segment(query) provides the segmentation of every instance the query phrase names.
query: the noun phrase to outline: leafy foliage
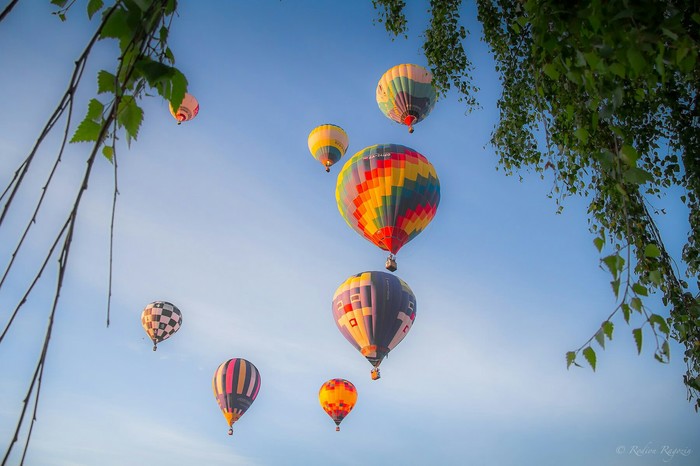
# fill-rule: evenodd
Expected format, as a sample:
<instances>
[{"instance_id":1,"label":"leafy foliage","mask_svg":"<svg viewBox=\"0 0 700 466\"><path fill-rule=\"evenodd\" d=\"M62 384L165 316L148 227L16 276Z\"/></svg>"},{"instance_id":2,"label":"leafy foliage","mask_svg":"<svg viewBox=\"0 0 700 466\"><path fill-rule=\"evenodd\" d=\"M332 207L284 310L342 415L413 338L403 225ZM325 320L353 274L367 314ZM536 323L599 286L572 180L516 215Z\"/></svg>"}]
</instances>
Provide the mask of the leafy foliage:
<instances>
[{"instance_id":1,"label":"leafy foliage","mask_svg":"<svg viewBox=\"0 0 700 466\"><path fill-rule=\"evenodd\" d=\"M609 251L602 259L602 265L612 275L611 286L619 303L610 318L620 310L628 323L633 313L641 314L642 326L632 331L640 353L644 326L652 333L656 345L655 358L665 363L669 358L669 336L685 345L688 370L685 378L690 397L700 407L696 384L700 369L699 324L696 311L698 304L665 248L649 197L662 196L672 185L686 190L682 199L690 209L690 234L683 255L690 277L697 278L698 260L697 235L700 217L698 206L700 182L698 83L700 76L698 61L700 30L694 1L654 2L594 1L573 5L554 0L480 0L478 6L486 40L494 51L504 90L499 102L500 120L491 139L507 173L527 168L542 173L549 167L555 173L557 202L570 195L583 195L589 198L590 229L596 236L594 243L599 252ZM671 313L667 319L649 310L643 303L653 292L660 292ZM591 366L595 369L595 359L587 342L579 348ZM536 143L542 131L546 138L545 148ZM599 330L593 337L602 347L604 340ZM569 352L567 362L574 363Z\"/></svg>"},{"instance_id":2,"label":"leafy foliage","mask_svg":"<svg viewBox=\"0 0 700 466\"><path fill-rule=\"evenodd\" d=\"M612 318L620 312L627 323L638 318L642 324L632 332L638 349L641 353L643 332L650 332L656 347L653 357L662 362L670 360L669 337L684 345L687 370L684 380L697 411L700 405L700 303L686 279L697 279L700 271L700 173L700 17L696 0L653 1L597 0L576 3L553 0L478 0L478 15L486 40L494 55L503 90L498 103L500 118L491 137L502 168L509 174L532 169L544 178L547 169L554 173L555 183L551 193L561 213L566 196L579 195L589 199L589 223L596 249L602 254L601 266L610 273L612 290L618 304L603 324L579 349L566 353L567 368L575 364L580 352L595 371L597 359L590 342L595 339L601 347L612 338ZM432 18L424 47L437 87L444 93L452 83L472 107L471 66L461 46L467 32L458 24L460 1L430 0ZM689 235L681 257L687 271L681 272L666 249L654 216L665 213L654 209L649 201L668 192L671 188L683 190L680 200L689 208ZM384 25L396 35L406 32L403 1L385 0L372 3L384 8ZM647 308L652 294L660 293L667 317Z\"/></svg>"},{"instance_id":3,"label":"leafy foliage","mask_svg":"<svg viewBox=\"0 0 700 466\"><path fill-rule=\"evenodd\" d=\"M78 126L70 142L95 142L100 143L115 139L118 132L123 129L128 144L137 137L143 118L143 111L138 104L138 100L148 88L154 89L176 109L180 104L187 90L187 80L177 68L173 67L174 57L167 45L170 18L176 7L175 0L143 0L118 2L103 14L99 35L99 39L116 39L119 43L120 55L116 71L99 70L97 77L99 95L106 94L106 101L91 99L86 117ZM90 0L87 6L87 14L91 18L105 7L103 0ZM111 162L114 155L114 144L104 147L102 153ZM65 2L55 1L62 8L65 15Z\"/></svg>"}]
</instances>

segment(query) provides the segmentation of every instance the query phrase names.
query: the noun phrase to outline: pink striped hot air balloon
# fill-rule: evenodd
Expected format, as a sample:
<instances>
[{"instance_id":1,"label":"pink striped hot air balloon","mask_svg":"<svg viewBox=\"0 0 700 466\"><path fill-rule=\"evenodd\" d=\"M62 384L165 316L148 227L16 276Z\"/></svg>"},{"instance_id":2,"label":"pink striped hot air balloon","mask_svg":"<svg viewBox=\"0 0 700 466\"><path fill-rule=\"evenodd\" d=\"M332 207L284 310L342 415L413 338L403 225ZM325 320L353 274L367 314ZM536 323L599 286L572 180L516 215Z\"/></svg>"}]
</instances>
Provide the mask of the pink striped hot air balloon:
<instances>
[{"instance_id":1,"label":"pink striped hot air balloon","mask_svg":"<svg viewBox=\"0 0 700 466\"><path fill-rule=\"evenodd\" d=\"M258 395L261 383L260 373L252 363L242 358L234 358L223 363L217 368L212 381L213 391L219 406L229 426L229 436L233 433L232 425L246 412Z\"/></svg>"}]
</instances>

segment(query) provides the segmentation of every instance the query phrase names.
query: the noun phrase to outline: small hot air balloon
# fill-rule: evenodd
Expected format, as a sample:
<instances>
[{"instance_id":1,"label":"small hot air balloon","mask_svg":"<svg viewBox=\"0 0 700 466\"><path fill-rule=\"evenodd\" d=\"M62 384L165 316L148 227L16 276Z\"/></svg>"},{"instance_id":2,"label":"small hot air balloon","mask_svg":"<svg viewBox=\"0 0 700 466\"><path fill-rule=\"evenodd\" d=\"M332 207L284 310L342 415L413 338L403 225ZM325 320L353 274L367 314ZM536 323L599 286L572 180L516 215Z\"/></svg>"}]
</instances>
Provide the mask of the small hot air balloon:
<instances>
[{"instance_id":1,"label":"small hot air balloon","mask_svg":"<svg viewBox=\"0 0 700 466\"><path fill-rule=\"evenodd\" d=\"M434 106L437 98L436 90L432 84L432 74L426 69L420 66L412 64L399 64L386 71L379 81L376 91L376 101L381 111L389 118L397 123L407 125L410 133L414 131L413 125L421 121L430 113Z\"/></svg>"},{"instance_id":2,"label":"small hot air balloon","mask_svg":"<svg viewBox=\"0 0 700 466\"><path fill-rule=\"evenodd\" d=\"M176 113L171 105L169 105L170 112L173 116L178 122L178 125L185 121L191 120L196 117L199 111L199 106L198 102L195 97L187 93L186 93Z\"/></svg>"},{"instance_id":3,"label":"small hot air balloon","mask_svg":"<svg viewBox=\"0 0 700 466\"><path fill-rule=\"evenodd\" d=\"M174 305L168 302L162 301L156 301L147 305L142 313L141 320L144 329L153 342L153 351L157 350L157 343L167 339L179 329L182 323L182 316L180 310Z\"/></svg>"},{"instance_id":4,"label":"small hot air balloon","mask_svg":"<svg viewBox=\"0 0 700 466\"><path fill-rule=\"evenodd\" d=\"M313 129L309 135L308 140L308 146L312 156L322 164L328 173L330 171L330 167L338 161L346 152L348 145L348 137L345 131L341 127L331 124L323 124Z\"/></svg>"},{"instance_id":5,"label":"small hot air balloon","mask_svg":"<svg viewBox=\"0 0 700 466\"><path fill-rule=\"evenodd\" d=\"M228 434L232 435L233 431L232 426L246 411L257 397L261 383L260 373L252 363L242 358L235 358L222 363L217 369L213 377L212 384L214 394L221 410L229 426Z\"/></svg>"},{"instance_id":6,"label":"small hot air balloon","mask_svg":"<svg viewBox=\"0 0 700 466\"><path fill-rule=\"evenodd\" d=\"M390 252L385 267L392 272L396 270L395 256L400 248L424 230L436 214L440 198L440 185L434 167L424 156L412 149L401 145L391 144L380 144L365 148L354 155L345 163L338 176L336 188L336 200L340 213L351 228L380 248Z\"/></svg>"},{"instance_id":7,"label":"small hot air balloon","mask_svg":"<svg viewBox=\"0 0 700 466\"><path fill-rule=\"evenodd\" d=\"M416 313L416 299L410 288L405 282L394 275L379 271L370 271L353 275L340 285L334 294L332 308L335 323L342 334L374 367L371 372L372 380L380 379L379 368L382 361L392 349L402 341L412 326Z\"/></svg>"},{"instance_id":8,"label":"small hot air balloon","mask_svg":"<svg viewBox=\"0 0 700 466\"><path fill-rule=\"evenodd\" d=\"M340 424L353 408L357 399L357 391L354 385L345 379L335 378L327 381L322 385L319 391L319 402L326 413L332 418L336 425L336 431L340 431Z\"/></svg>"}]
</instances>

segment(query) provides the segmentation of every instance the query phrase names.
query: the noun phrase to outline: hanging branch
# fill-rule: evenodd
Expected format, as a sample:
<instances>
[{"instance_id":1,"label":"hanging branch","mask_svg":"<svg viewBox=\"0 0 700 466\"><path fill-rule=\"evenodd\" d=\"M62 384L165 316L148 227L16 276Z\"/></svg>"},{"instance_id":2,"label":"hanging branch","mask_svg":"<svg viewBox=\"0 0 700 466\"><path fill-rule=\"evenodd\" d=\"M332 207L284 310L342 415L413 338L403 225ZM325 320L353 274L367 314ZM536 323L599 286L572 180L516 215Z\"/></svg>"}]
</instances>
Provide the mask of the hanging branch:
<instances>
[{"instance_id":1,"label":"hanging branch","mask_svg":"<svg viewBox=\"0 0 700 466\"><path fill-rule=\"evenodd\" d=\"M118 187L116 152L117 132L124 130L128 144L136 138L144 113L136 103L144 94L147 87L154 88L175 107L179 106L186 91L187 80L177 69L163 63L175 61L167 45L168 32L177 6L175 0L153 0L145 5L117 0L114 5L104 12L98 28L78 60L68 88L56 109L43 129L31 152L20 165L7 187L0 196L0 200L5 200L0 217L0 226L23 182L39 147L61 117L67 112L64 135L56 160L42 189L42 193L0 280L0 291L41 209L46 192L51 184L64 152L72 119L74 100L89 56L97 39L114 38L119 40L120 52L116 74L102 70L98 74L98 93L107 93L113 97L107 106L96 99L90 100L86 117L78 126L70 142L90 142L94 145L87 159L87 166L69 214L50 247L44 261L15 308L0 337L0 344L4 340L21 308L33 291L60 242L63 241L59 254L57 283L41 352L26 394L14 434L2 462L4 466L11 454L33 398L32 416L20 463L24 462L36 419L43 375L54 321L66 270L78 213L83 196L87 189L95 160L99 151L114 164L114 189L110 227L108 298L107 309L107 326L111 301L114 225ZM58 13L64 21L66 11L73 3L53 1L63 8ZM89 2L87 14L91 17L102 8L94 2Z\"/></svg>"}]
</instances>

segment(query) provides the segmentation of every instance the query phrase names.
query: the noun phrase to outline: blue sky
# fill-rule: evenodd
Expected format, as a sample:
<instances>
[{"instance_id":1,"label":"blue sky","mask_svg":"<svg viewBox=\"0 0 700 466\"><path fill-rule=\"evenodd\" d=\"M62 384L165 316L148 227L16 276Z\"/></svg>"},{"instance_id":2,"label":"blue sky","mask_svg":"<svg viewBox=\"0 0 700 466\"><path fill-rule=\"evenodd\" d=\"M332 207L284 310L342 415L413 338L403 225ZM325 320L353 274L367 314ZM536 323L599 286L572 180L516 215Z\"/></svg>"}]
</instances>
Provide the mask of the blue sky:
<instances>
[{"instance_id":1,"label":"blue sky","mask_svg":"<svg viewBox=\"0 0 700 466\"><path fill-rule=\"evenodd\" d=\"M562 215L548 196L552 174L505 177L487 140L497 119L498 80L469 1L461 13L472 31L465 43L473 63L482 109L469 113L453 92L412 133L386 119L377 108L373 92L382 73L397 63L427 64L419 51L429 2L409 2L409 39L389 40L370 2L271 1L258 2L182 2L171 32L171 47L202 108L196 120L177 126L159 97L144 100L145 119L136 143L118 148L119 192L116 216L112 324L105 329L112 166L100 159L84 200L45 371L39 415L25 465L273 465L358 464L641 465L666 464L668 449L690 449L689 456L675 455L670 464L697 464L700 420L684 397L682 349L673 344L671 364L655 363L649 333L639 357L623 319L616 320L614 340L599 354L598 370L565 368L564 354L587 340L615 306L607 273L599 269L583 199L568 199ZM385 253L358 236L342 221L334 199L337 164L328 175L310 155L305 141L312 128L323 123L340 124L350 137L348 156L374 143L399 143L421 152L434 164L441 183L441 203L432 225L399 252L397 275L409 284L417 298L417 317L411 332L382 365L382 380L370 381L370 364L344 340L333 323L330 304L334 290L352 273L383 269ZM0 119L0 180L4 185L32 145L67 84L73 64L96 25L87 21L80 3L62 24L43 2L21 2L0 26L0 82L6 93ZM56 272L49 270L0 349L1 379L0 440L9 442L44 331ZM67 152L21 263L0 293L0 317L4 323L76 191L89 146L75 143ZM211 378L218 364L232 357L245 357L259 368L263 382L257 401L237 424L231 438L211 391ZM0 233L0 259L7 261L19 226L26 220L61 136L58 130L46 142L29 183ZM152 300L169 300L183 311L182 329L154 353L140 325L140 310ZM359 401L338 432L316 400L320 384L335 376L355 383ZM661 223L671 251L678 255L688 228L675 194L654 203L674 209ZM101 42L85 76L76 111L81 117L94 90L96 70L111 66L116 46Z\"/></svg>"}]
</instances>

